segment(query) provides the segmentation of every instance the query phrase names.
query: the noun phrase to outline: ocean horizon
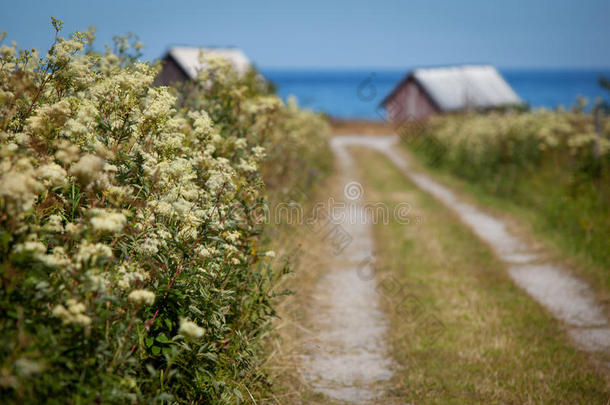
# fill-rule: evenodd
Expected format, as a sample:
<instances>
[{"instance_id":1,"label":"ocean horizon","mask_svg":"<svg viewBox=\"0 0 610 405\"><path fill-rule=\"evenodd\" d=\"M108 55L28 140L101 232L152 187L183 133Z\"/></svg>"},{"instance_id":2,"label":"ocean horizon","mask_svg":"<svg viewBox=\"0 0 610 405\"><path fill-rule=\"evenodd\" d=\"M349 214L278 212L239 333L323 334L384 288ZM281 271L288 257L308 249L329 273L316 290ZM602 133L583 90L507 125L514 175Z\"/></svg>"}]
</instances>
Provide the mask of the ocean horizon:
<instances>
[{"instance_id":1,"label":"ocean horizon","mask_svg":"<svg viewBox=\"0 0 610 405\"><path fill-rule=\"evenodd\" d=\"M406 75L412 69L293 69L289 68L275 69L260 69L263 76L275 84L279 96L285 101L290 95L295 96L300 106L341 119L355 119L378 120L384 119L383 111L379 106L381 102ZM497 69L521 98L533 108L542 108L554 109L558 107L568 108L575 105L579 96L586 98L591 106L597 98L610 100L610 93L599 86L600 76L610 77L610 69L514 69Z\"/></svg>"}]
</instances>

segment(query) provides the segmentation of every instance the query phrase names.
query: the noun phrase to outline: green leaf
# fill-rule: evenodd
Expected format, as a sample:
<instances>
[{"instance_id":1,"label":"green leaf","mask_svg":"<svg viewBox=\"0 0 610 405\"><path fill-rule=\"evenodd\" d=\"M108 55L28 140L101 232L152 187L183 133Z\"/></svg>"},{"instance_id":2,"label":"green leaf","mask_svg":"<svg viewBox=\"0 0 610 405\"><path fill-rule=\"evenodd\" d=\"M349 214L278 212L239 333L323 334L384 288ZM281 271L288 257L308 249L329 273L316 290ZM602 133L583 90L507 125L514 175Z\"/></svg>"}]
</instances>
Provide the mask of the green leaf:
<instances>
[{"instance_id":1,"label":"green leaf","mask_svg":"<svg viewBox=\"0 0 610 405\"><path fill-rule=\"evenodd\" d=\"M166 335L164 333L162 333L156 337L156 341L162 343L167 343L171 341L166 337Z\"/></svg>"}]
</instances>

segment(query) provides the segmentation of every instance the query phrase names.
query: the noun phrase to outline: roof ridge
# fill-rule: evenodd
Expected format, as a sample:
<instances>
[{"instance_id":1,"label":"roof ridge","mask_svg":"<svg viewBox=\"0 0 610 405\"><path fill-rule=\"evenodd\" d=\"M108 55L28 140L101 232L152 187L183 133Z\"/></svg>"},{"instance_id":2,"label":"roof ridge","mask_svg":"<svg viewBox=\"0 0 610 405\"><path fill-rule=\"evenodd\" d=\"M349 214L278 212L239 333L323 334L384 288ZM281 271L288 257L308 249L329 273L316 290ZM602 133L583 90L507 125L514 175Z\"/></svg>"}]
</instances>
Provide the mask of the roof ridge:
<instances>
[{"instance_id":1,"label":"roof ridge","mask_svg":"<svg viewBox=\"0 0 610 405\"><path fill-rule=\"evenodd\" d=\"M171 45L167 48L169 49L178 48L187 48L202 49L200 48L209 49L230 49L243 50L239 47L234 45L181 45L175 44L177 45Z\"/></svg>"},{"instance_id":2,"label":"roof ridge","mask_svg":"<svg viewBox=\"0 0 610 405\"><path fill-rule=\"evenodd\" d=\"M421 68L413 69L393 90L381 103L385 105L389 99L397 94L399 88L405 84L409 78L413 79L422 90L428 95L429 99L443 111L453 111L463 109L472 106L476 108L485 108L522 103L521 99L502 76L496 67L491 64L465 64L461 65L451 65L440 67Z\"/></svg>"}]
</instances>

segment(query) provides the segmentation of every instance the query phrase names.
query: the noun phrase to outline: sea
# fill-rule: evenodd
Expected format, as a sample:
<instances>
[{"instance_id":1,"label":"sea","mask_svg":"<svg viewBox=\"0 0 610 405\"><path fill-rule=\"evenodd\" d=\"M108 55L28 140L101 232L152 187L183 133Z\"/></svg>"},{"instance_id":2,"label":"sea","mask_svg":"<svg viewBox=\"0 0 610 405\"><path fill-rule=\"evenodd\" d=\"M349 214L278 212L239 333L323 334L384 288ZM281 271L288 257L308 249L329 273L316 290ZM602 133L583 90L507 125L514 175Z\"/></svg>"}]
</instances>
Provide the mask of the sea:
<instances>
[{"instance_id":1,"label":"sea","mask_svg":"<svg viewBox=\"0 0 610 405\"><path fill-rule=\"evenodd\" d=\"M379 104L406 75L410 70L330 70L262 69L261 73L276 86L278 94L285 100L290 96L295 96L300 106L329 115L334 118L349 119L383 120L384 114ZM599 86L600 75L610 78L610 70L565 70L499 69L501 74L521 98L533 108L542 107L552 109L562 106L567 109L575 105L579 96L587 98L590 107L597 98L610 100L610 93Z\"/></svg>"}]
</instances>

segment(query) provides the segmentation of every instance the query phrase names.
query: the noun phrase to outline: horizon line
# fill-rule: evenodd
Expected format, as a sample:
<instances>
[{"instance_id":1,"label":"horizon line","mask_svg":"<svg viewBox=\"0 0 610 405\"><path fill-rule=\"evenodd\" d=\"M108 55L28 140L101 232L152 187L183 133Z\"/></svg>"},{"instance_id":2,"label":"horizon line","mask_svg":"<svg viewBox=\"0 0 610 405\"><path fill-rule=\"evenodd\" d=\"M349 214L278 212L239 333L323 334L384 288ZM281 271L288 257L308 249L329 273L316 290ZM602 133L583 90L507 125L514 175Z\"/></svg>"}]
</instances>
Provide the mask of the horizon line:
<instances>
[{"instance_id":1,"label":"horizon line","mask_svg":"<svg viewBox=\"0 0 610 405\"><path fill-rule=\"evenodd\" d=\"M358 66L350 65L346 66L338 65L323 66L317 65L300 65L263 65L253 64L257 69L270 71L277 70L281 70L288 71L292 70L296 71L300 70L319 71L348 70L357 71L369 70L384 71L406 71L419 68L426 68L472 65L490 65L502 70L537 70L554 71L569 70L610 72L610 66L600 66L560 65L504 66L491 63L471 62L465 63L431 64L406 65L404 66L376 66L366 65Z\"/></svg>"}]
</instances>

